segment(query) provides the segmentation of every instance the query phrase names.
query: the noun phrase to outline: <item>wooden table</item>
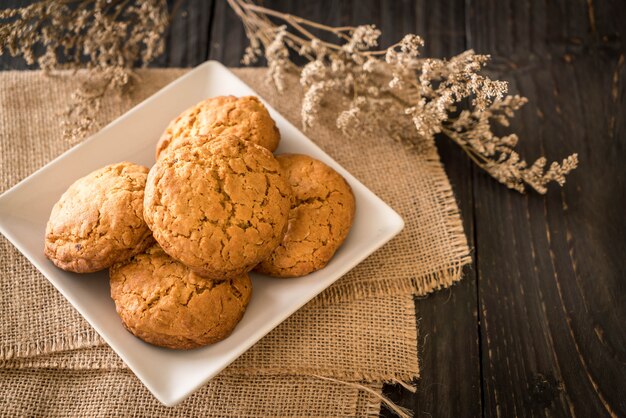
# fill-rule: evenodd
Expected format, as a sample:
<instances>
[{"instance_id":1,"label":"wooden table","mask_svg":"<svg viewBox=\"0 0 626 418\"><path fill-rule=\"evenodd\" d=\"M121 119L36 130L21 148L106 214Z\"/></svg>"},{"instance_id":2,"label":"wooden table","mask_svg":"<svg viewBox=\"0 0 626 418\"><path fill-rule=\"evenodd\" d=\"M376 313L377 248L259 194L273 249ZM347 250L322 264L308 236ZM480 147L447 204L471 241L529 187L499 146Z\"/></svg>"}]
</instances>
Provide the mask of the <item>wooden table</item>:
<instances>
[{"instance_id":1,"label":"wooden table","mask_svg":"<svg viewBox=\"0 0 626 418\"><path fill-rule=\"evenodd\" d=\"M626 4L621 0L494 0L386 1L380 0L264 1L266 6L332 25L375 23L383 31L382 46L390 45L407 33L417 33L426 40L425 55L448 56L470 48L493 56L490 73L510 82L510 91L528 97L530 101L511 125L521 138L520 151L530 160L542 155L555 160L577 151L581 167L571 175L565 188L552 187L546 197L533 193L522 195L508 190L474 167L459 149L443 137L437 143L460 206L474 261L459 285L415 301L419 319L419 346L422 375L415 395L397 386L385 386L385 394L421 417L463 417L486 416L607 417L626 416L626 225L624 205L626 201L626 69L624 58L626 27ZM247 42L241 25L224 0L186 0L172 23L166 54L156 64L162 66L194 66L210 58L230 66L238 66ZM2 57L0 68L25 68L23 61Z\"/></svg>"}]
</instances>

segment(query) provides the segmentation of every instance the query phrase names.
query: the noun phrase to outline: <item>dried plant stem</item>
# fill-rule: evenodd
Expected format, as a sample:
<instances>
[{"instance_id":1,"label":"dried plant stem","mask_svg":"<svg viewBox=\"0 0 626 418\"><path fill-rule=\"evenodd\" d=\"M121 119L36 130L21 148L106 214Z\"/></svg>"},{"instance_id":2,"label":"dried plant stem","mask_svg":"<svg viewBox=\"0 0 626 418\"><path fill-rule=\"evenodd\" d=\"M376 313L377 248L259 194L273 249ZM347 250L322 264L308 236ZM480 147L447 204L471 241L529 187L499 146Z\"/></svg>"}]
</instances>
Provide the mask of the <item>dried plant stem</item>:
<instances>
[{"instance_id":1,"label":"dried plant stem","mask_svg":"<svg viewBox=\"0 0 626 418\"><path fill-rule=\"evenodd\" d=\"M454 131L444 127L442 128L442 132L459 146L474 163L484 170L486 170L486 164L488 161L481 154L477 153L470 147L466 145L465 141L462 140L458 134Z\"/></svg>"},{"instance_id":2,"label":"dried plant stem","mask_svg":"<svg viewBox=\"0 0 626 418\"><path fill-rule=\"evenodd\" d=\"M244 1L236 0L228 0L229 4L234 8L240 7L240 8L251 11L258 12L267 16L272 16L278 18L291 25L310 40L316 39L317 38L302 26L303 25L313 27L324 31L331 32L348 41L351 38L345 33L355 29L355 27L350 26L336 27L332 27L296 16L282 13ZM339 48L335 45L329 43L328 46L335 48Z\"/></svg>"},{"instance_id":3,"label":"dried plant stem","mask_svg":"<svg viewBox=\"0 0 626 418\"><path fill-rule=\"evenodd\" d=\"M129 93L132 89L134 80L133 69L137 64L146 65L160 55L164 49L163 35L170 23L166 0L42 0L20 8L0 10L0 54L8 52L11 56L22 56L28 64L37 64L46 72L67 68L85 68L91 71L89 76L73 95L73 102L64 112L63 126L66 139L75 143L97 128L96 114L104 97L110 93L120 95ZM64 56L64 61L59 61L59 56ZM180 5L179 0L172 11Z\"/></svg>"},{"instance_id":4,"label":"dried plant stem","mask_svg":"<svg viewBox=\"0 0 626 418\"><path fill-rule=\"evenodd\" d=\"M528 185L540 193L545 193L549 182L564 183L566 175L578 166L576 153L561 162L553 163L545 171L546 161L542 156L530 166L513 150L518 140L516 135L496 136L493 132L492 123L509 126L509 120L527 99L517 96L506 96L507 86L505 82L490 79L479 72L488 61L490 56L475 54L471 49L449 59L423 58L419 56L423 41L416 35L407 35L397 43L385 49L377 49L380 31L371 25L334 27L260 6L249 0L226 0L242 21L250 43L241 61L248 65L264 54L268 62L268 75L279 91L284 89L285 73L298 70L290 59L290 49L310 61L300 71L300 81L305 93L302 108L302 122L305 129L315 124L323 101L338 100L337 94L342 95L341 103L348 102L347 107L337 115L337 127L345 134L356 138L364 133L383 132L390 137L404 141L420 149L420 143L434 139L436 134L442 133L463 149L473 162L507 187L523 192ZM336 43L323 40L313 34L309 27L337 37ZM468 103L467 108L459 113L458 108Z\"/></svg>"}]
</instances>

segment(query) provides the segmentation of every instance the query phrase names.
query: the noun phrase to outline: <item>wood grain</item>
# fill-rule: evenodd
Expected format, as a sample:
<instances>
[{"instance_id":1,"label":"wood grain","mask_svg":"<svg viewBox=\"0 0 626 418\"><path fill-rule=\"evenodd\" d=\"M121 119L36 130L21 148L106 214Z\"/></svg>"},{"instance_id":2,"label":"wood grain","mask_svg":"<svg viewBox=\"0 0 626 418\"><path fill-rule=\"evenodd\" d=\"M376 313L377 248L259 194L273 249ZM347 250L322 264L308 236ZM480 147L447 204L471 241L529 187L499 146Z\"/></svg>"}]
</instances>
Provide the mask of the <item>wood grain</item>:
<instances>
[{"instance_id":1,"label":"wood grain","mask_svg":"<svg viewBox=\"0 0 626 418\"><path fill-rule=\"evenodd\" d=\"M417 392L412 394L392 386L384 386L385 394L414 411L415 417L477 417L482 415L480 358L479 346L476 275L475 269L471 266L465 270L463 281L453 287L416 300L416 311L418 318L419 352L421 375L417 383ZM442 57L459 53L466 49L465 8L463 2L453 1L433 2L422 1L414 3L414 10L395 11L379 25L383 33L391 32L395 35L388 43L393 43L407 33L416 33L425 39L424 55ZM437 146L455 194L461 213L470 248L474 248L472 170L470 162L461 151L444 137L438 138ZM393 416L383 409L383 416Z\"/></svg>"},{"instance_id":2,"label":"wood grain","mask_svg":"<svg viewBox=\"0 0 626 418\"><path fill-rule=\"evenodd\" d=\"M213 10L216 0L181 0L178 5L176 1L169 0L169 8L174 11L166 38L166 52L153 66L180 67L193 67L199 65L207 59L208 53L211 23L213 19Z\"/></svg>"},{"instance_id":3,"label":"wood grain","mask_svg":"<svg viewBox=\"0 0 626 418\"><path fill-rule=\"evenodd\" d=\"M615 32L614 22L623 20L623 10L613 4L614 15L592 2L523 3L515 1L488 1L472 4L470 14L471 48L495 54L493 70L498 76L511 82L511 89L528 97L530 101L511 128L522 137L521 150L529 159L544 154L552 158L560 158L577 151L582 165L569 179L565 189L552 188L546 196L531 194L524 196L506 191L482 173L474 173L477 263L479 289L485 416L565 416L594 417L626 415L624 380L626 373L626 348L624 284L625 259L623 203L626 178L624 171L624 76L622 34Z\"/></svg>"}]
</instances>

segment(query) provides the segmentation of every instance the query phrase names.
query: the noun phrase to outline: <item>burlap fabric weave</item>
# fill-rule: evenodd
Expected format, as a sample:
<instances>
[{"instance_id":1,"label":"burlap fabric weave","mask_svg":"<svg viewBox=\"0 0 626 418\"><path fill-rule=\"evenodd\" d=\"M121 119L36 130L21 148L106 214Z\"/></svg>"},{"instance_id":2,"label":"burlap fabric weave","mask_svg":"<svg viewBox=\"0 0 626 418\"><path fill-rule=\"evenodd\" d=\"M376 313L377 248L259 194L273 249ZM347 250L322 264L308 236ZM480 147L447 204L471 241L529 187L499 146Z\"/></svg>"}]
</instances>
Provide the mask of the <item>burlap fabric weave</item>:
<instances>
[{"instance_id":1,"label":"burlap fabric weave","mask_svg":"<svg viewBox=\"0 0 626 418\"><path fill-rule=\"evenodd\" d=\"M469 262L468 250L454 198L433 144L427 144L419 153L383 138L364 137L357 142L341 137L333 127L332 115L326 114L321 124L306 134L404 217L406 230L276 329L183 405L176 415L193 415L202 410L217 415L302 415L304 410L314 415L376 415L379 403L366 388L381 391L378 383L363 386L344 384L351 382L408 381L418 375L416 321L412 298L449 285L460 279L462 266ZM50 404L49 415L129 415L136 411L153 411L147 415L166 415L94 331L47 282L3 237L0 243L0 385L13 388L0 399L0 411L5 409L2 400L18 409L27 387L33 392L23 405L61 399ZM77 85L76 77L46 77L38 72L0 72L0 191L6 190L68 148L59 125L59 111L64 109ZM281 95L264 82L264 70L240 69L233 71L298 127L301 92L295 79L289 80L287 92ZM142 70L141 81L130 100L106 99L99 113L102 123L109 121L177 77L186 70ZM78 393L87 394L89 387L99 394L81 409L67 410ZM135 404L111 399L112 386L119 385L134 393ZM327 376L345 383L324 381L312 376ZM289 387L288 401L277 402ZM319 394L307 398L305 392ZM276 402L265 402L268 395Z\"/></svg>"},{"instance_id":2,"label":"burlap fabric weave","mask_svg":"<svg viewBox=\"0 0 626 418\"><path fill-rule=\"evenodd\" d=\"M204 416L227 417L284 417L289 416L310 417L378 417L380 409L380 400L362 388L380 392L382 385L374 383L359 388L306 376L238 376L228 377L222 376L215 378L179 406L172 408L163 407L137 380L129 370L109 371L27 370L23 371L8 370L0 372L0 380L3 392L0 396L0 416L12 417L33 416L54 417L127 417L131 416L152 417L193 417Z\"/></svg>"}]
</instances>

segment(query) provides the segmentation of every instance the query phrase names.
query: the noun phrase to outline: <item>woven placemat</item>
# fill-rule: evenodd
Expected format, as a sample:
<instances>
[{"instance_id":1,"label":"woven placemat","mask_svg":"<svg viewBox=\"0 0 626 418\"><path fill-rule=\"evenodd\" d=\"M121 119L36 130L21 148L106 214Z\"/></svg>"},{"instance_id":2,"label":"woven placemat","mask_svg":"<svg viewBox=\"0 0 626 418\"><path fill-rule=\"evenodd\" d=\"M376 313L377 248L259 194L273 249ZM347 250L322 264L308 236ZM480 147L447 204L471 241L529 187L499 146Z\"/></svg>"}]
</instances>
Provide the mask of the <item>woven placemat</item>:
<instances>
[{"instance_id":1,"label":"woven placemat","mask_svg":"<svg viewBox=\"0 0 626 418\"><path fill-rule=\"evenodd\" d=\"M417 329L413 298L409 295L390 297L382 297L324 306L308 305L298 311L272 332L265 337L222 372L223 375L293 375L297 374L318 375L353 381L373 381L380 382L409 381L418 376ZM30 369L35 368L88 370L92 369L117 370L127 368L120 358L106 345L99 345L94 347L56 352L28 357L19 357L0 362L0 369Z\"/></svg>"},{"instance_id":2,"label":"woven placemat","mask_svg":"<svg viewBox=\"0 0 626 418\"><path fill-rule=\"evenodd\" d=\"M358 266L314 300L312 304L321 306L379 296L411 294L420 295L451 284L460 279L462 266L470 261L469 252L457 208L448 181L433 144L427 144L418 153L382 137L363 137L357 142L341 137L333 127L332 115L325 115L326 122L306 133L321 147L402 215L407 225L401 234ZM98 335L11 245L2 237L0 243L0 329L0 359L36 355L103 344ZM59 119L84 73L47 77L40 72L2 72L0 78L0 191L6 190L68 148L70 144L63 140ZM302 95L295 76L287 79L287 91L280 95L264 81L264 69L235 69L235 73L298 127L300 123L298 111ZM103 122L109 121L182 74L185 70L140 70L140 80L131 100L105 99L98 115Z\"/></svg>"},{"instance_id":3,"label":"woven placemat","mask_svg":"<svg viewBox=\"0 0 626 418\"><path fill-rule=\"evenodd\" d=\"M3 392L0 398L0 415L10 417L194 417L203 416L228 417L285 417L290 416L305 417L378 417L380 409L380 399L371 392L380 393L382 385L377 383L363 385L334 382L306 376L250 377L222 376L214 379L178 406L173 408L164 407L137 381L130 371L4 370L0 370L0 386Z\"/></svg>"}]
</instances>

